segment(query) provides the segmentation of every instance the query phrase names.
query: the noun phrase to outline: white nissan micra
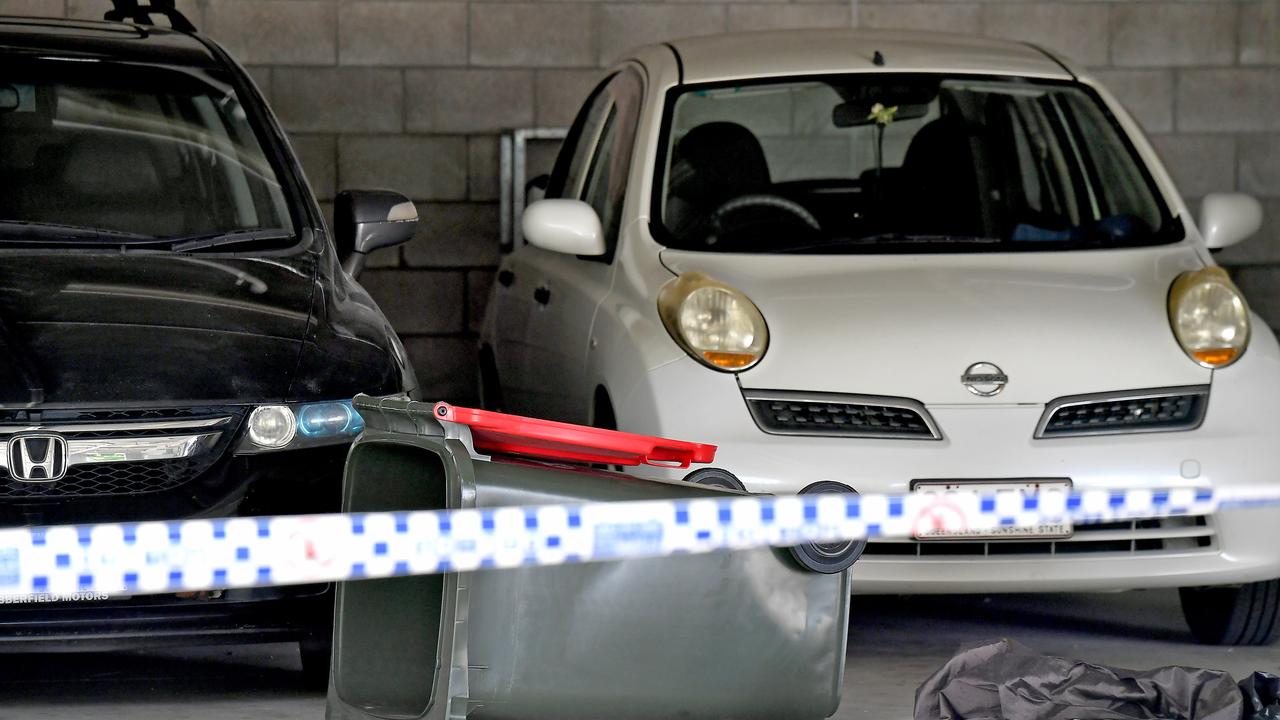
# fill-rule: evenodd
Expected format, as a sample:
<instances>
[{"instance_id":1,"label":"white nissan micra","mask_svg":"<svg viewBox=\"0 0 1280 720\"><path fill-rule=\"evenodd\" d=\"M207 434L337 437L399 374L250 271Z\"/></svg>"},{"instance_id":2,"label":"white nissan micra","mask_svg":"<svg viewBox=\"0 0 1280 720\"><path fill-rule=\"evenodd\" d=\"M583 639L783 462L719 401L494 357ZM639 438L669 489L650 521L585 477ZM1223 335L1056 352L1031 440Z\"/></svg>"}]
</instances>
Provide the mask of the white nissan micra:
<instances>
[{"instance_id":1,"label":"white nissan micra","mask_svg":"<svg viewBox=\"0 0 1280 720\"><path fill-rule=\"evenodd\" d=\"M955 486L1021 488L1253 487L1280 483L1280 347L1209 253L1257 232L1262 213L1253 198L1228 193L1207 196L1196 224L1149 144L1125 110L1086 74L1057 56L1028 45L947 35L824 30L729 35L677 41L632 52L593 92L571 128L542 198L523 213L524 244L503 259L483 327L480 364L485 403L514 412L718 444L717 462L755 492L792 493L832 480L864 493L911 493ZM1193 634L1206 643L1273 643L1280 629L1280 510L1096 525L1015 528L997 536L926 534L909 541L871 542L852 572L857 592L1103 591L1178 586Z\"/></svg>"}]
</instances>

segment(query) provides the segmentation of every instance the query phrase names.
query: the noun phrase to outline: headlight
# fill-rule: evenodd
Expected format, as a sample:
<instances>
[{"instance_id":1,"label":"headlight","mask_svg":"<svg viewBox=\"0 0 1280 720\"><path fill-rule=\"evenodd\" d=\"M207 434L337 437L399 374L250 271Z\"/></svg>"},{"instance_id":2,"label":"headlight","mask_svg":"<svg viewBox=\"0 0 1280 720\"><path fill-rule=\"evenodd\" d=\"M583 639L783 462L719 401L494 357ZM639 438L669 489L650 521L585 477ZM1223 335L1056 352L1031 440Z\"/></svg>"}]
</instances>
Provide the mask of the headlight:
<instances>
[{"instance_id":1,"label":"headlight","mask_svg":"<svg viewBox=\"0 0 1280 720\"><path fill-rule=\"evenodd\" d=\"M288 450L349 442L364 428L363 419L348 400L292 405L266 405L255 408L249 416L247 429L236 450L237 454L249 454L281 450Z\"/></svg>"},{"instance_id":2,"label":"headlight","mask_svg":"<svg viewBox=\"0 0 1280 720\"><path fill-rule=\"evenodd\" d=\"M1172 330L1182 349L1195 361L1206 368L1214 369L1226 367L1236 361L1246 350L1250 337L1249 311L1246 302L1225 271L1218 267L1208 267L1200 270L1183 273L1172 284L1169 295L1168 310Z\"/></svg>"},{"instance_id":3,"label":"headlight","mask_svg":"<svg viewBox=\"0 0 1280 720\"><path fill-rule=\"evenodd\" d=\"M701 273L685 273L665 284L658 295L658 310L666 329L675 341L696 360L711 368L724 371L740 371L752 367L763 357L768 345L768 329L760 312L745 294L730 286L712 279Z\"/></svg>"},{"instance_id":4,"label":"headlight","mask_svg":"<svg viewBox=\"0 0 1280 720\"><path fill-rule=\"evenodd\" d=\"M350 404L345 402L334 402L308 405L302 407L298 415L298 428L303 435L309 437L333 436L345 434L355 435L363 428L363 420Z\"/></svg>"}]
</instances>

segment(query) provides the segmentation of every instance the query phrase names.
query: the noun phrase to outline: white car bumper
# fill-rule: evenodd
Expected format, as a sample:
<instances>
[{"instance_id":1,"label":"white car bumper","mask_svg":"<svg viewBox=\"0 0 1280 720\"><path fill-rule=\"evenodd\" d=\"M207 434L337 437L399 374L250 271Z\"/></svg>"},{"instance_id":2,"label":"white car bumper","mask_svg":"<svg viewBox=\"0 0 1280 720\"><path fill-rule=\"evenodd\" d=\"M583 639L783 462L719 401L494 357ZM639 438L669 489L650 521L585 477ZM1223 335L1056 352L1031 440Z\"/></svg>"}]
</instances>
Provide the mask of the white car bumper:
<instances>
[{"instance_id":1,"label":"white car bumper","mask_svg":"<svg viewBox=\"0 0 1280 720\"><path fill-rule=\"evenodd\" d=\"M736 474L753 492L792 493L818 480L835 480L864 493L906 494L915 479L980 479L1069 478L1076 488L1253 487L1280 484L1280 373L1269 353L1260 352L1215 375L1204 425L1192 431L1035 440L1032 436L1044 406L932 406L928 408L945 438L939 441L767 435L753 421L734 377L710 372L687 358L658 367L617 401L620 427L720 445L715 464ZM1145 588L1233 584L1280 577L1280 508L1224 512L1198 520L1181 519L1098 528L1078 528L1072 540L1030 544L990 543L940 544L909 541L874 543L852 571L855 593L949 593L1050 591L1105 591Z\"/></svg>"}]
</instances>

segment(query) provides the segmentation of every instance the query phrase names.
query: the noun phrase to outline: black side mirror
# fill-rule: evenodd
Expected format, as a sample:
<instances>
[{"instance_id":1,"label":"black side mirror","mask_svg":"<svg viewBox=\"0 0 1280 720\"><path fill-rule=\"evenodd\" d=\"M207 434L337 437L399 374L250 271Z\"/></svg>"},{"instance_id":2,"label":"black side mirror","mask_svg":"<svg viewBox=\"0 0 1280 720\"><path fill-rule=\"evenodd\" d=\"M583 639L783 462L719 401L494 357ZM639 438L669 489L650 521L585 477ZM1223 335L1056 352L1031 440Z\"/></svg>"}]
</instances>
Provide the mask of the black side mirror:
<instances>
[{"instance_id":1,"label":"black side mirror","mask_svg":"<svg viewBox=\"0 0 1280 720\"><path fill-rule=\"evenodd\" d=\"M397 192L381 190L345 190L336 195L334 209L334 240L344 269L354 277L362 270L368 252L404 243L414 237L419 216L413 203Z\"/></svg>"}]
</instances>

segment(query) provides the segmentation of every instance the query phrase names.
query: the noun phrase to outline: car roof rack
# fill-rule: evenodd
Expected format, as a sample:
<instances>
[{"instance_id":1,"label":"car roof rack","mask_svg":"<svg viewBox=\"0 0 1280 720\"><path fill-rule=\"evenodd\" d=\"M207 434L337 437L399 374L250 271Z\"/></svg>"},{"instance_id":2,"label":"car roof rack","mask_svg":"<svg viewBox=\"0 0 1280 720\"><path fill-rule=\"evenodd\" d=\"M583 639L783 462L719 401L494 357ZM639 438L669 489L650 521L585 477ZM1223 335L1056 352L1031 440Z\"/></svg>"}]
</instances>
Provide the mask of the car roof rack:
<instances>
[{"instance_id":1,"label":"car roof rack","mask_svg":"<svg viewBox=\"0 0 1280 720\"><path fill-rule=\"evenodd\" d=\"M195 26L176 8L175 0L149 0L148 4L144 5L139 4L138 0L112 0L113 9L106 12L103 18L108 21L123 22L127 21L142 25L154 25L152 15L159 15L165 17L169 22L172 29L180 32L189 33L197 32Z\"/></svg>"}]
</instances>

